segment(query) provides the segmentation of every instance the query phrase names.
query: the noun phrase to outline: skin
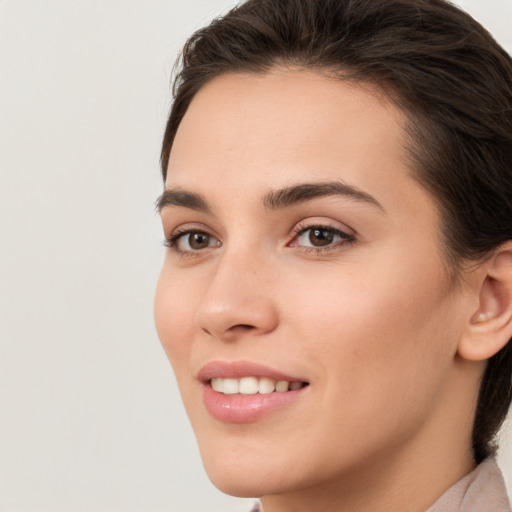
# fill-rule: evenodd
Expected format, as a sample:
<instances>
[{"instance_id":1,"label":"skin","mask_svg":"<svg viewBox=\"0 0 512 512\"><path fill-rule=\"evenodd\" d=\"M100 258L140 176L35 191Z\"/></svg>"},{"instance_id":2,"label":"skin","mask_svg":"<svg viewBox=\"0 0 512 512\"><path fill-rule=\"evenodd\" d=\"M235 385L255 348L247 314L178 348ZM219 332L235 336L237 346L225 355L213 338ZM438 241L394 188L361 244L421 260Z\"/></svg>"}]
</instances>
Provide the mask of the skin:
<instances>
[{"instance_id":1,"label":"skin","mask_svg":"<svg viewBox=\"0 0 512 512\"><path fill-rule=\"evenodd\" d=\"M196 435L207 474L222 491L239 496L261 496L265 512L338 511L424 511L450 486L475 467L471 454L471 426L478 385L486 362L461 355L460 348L470 323L479 310L482 273L478 269L457 287L449 277L440 241L440 215L431 195L412 177L405 150L404 115L370 87L355 86L302 70L276 69L263 75L228 74L213 79L198 92L179 127L170 156L166 189L191 191L207 201L210 211L199 210L194 206L164 205L161 214L165 237L190 229L211 236L205 248L192 248L189 235L183 235L167 250L155 297L155 316L158 333L175 372L185 406ZM309 381L299 400L254 422L239 424L223 423L211 417L203 404L201 384L195 376L201 367L211 360L257 362ZM269 208L262 199L270 192L305 183L342 182L373 198L375 202L336 193L283 207ZM335 236L332 243L316 248L310 231L295 232L313 226L348 233L348 240Z\"/></svg>"}]
</instances>

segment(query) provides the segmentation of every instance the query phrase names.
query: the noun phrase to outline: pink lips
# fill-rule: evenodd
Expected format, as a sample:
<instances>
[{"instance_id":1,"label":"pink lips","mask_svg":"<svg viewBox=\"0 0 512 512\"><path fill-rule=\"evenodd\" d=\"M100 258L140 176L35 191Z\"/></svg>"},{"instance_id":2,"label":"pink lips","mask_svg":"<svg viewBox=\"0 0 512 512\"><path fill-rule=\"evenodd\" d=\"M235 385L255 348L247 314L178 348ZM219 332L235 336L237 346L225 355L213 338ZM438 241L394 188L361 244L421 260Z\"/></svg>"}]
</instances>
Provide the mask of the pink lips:
<instances>
[{"instance_id":1,"label":"pink lips","mask_svg":"<svg viewBox=\"0 0 512 512\"><path fill-rule=\"evenodd\" d=\"M243 377L253 376L259 378L266 377L276 381L305 382L303 378L295 376L290 376L263 365L246 361L225 362L221 361L212 361L201 368L197 376L203 385L203 402L210 415L221 422L234 423L246 423L256 421L276 410L290 405L294 402L303 394L307 387L292 391L282 392L275 392L268 394L242 395L227 395L214 391L210 385L210 378L230 378L239 379Z\"/></svg>"}]
</instances>

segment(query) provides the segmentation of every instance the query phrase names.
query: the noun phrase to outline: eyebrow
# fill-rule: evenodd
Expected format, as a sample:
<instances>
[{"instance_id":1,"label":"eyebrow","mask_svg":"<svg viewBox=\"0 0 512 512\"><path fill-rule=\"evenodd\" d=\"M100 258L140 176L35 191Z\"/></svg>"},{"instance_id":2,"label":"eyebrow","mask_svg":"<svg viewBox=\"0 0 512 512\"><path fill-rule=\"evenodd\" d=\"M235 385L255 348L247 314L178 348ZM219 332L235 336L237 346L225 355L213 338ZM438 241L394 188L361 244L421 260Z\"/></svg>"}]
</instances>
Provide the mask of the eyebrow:
<instances>
[{"instance_id":1,"label":"eyebrow","mask_svg":"<svg viewBox=\"0 0 512 512\"><path fill-rule=\"evenodd\" d=\"M212 210L205 199L199 194L191 192L178 188L174 189L166 189L156 202L156 208L159 213L165 208L171 206L175 206L182 207L211 214Z\"/></svg>"},{"instance_id":2,"label":"eyebrow","mask_svg":"<svg viewBox=\"0 0 512 512\"><path fill-rule=\"evenodd\" d=\"M354 200L360 202L372 205L384 212L385 211L381 204L371 195L345 183L340 181L333 182L311 183L307 183L295 185L279 190L270 192L264 197L263 202L264 206L268 209L275 209L284 208L304 203L313 199L328 196L343 196Z\"/></svg>"},{"instance_id":3,"label":"eyebrow","mask_svg":"<svg viewBox=\"0 0 512 512\"><path fill-rule=\"evenodd\" d=\"M317 198L331 196L343 196L353 200L374 206L383 212L385 211L381 204L372 196L354 187L340 181L332 182L304 183L269 192L264 197L262 202L265 208L271 210L286 208L304 203ZM174 189L166 189L156 202L158 213L168 206L174 206L187 208L205 213L212 214L212 209L202 195L179 188Z\"/></svg>"}]
</instances>

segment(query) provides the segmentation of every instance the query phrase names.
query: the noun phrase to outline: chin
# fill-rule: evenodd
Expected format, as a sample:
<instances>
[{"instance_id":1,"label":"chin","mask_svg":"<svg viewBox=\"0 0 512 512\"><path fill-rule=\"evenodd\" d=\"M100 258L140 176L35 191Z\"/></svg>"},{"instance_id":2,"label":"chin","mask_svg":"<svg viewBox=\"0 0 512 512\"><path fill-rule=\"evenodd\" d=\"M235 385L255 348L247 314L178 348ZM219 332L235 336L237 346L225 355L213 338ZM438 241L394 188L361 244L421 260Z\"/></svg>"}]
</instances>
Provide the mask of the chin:
<instances>
[{"instance_id":1,"label":"chin","mask_svg":"<svg viewBox=\"0 0 512 512\"><path fill-rule=\"evenodd\" d=\"M255 457L250 456L251 451L239 455L230 450L216 450L208 453L201 452L204 468L213 485L226 494L243 498L256 498L262 496L282 493L294 487L293 482L299 475L292 475L289 467L282 467L277 458L261 454Z\"/></svg>"},{"instance_id":2,"label":"chin","mask_svg":"<svg viewBox=\"0 0 512 512\"><path fill-rule=\"evenodd\" d=\"M289 482L279 479L273 471L265 468L260 471L256 468L250 468L250 471L241 471L238 467L230 468L223 467L209 468L205 466L208 477L215 487L224 493L235 497L244 498L258 498L262 496L281 494L293 487Z\"/></svg>"},{"instance_id":3,"label":"chin","mask_svg":"<svg viewBox=\"0 0 512 512\"><path fill-rule=\"evenodd\" d=\"M225 494L240 498L258 498L261 496L271 494L265 486L255 484L251 476L248 480L247 476L244 478L239 476L235 477L216 474L212 476L207 470L207 473L213 485L219 490Z\"/></svg>"}]
</instances>

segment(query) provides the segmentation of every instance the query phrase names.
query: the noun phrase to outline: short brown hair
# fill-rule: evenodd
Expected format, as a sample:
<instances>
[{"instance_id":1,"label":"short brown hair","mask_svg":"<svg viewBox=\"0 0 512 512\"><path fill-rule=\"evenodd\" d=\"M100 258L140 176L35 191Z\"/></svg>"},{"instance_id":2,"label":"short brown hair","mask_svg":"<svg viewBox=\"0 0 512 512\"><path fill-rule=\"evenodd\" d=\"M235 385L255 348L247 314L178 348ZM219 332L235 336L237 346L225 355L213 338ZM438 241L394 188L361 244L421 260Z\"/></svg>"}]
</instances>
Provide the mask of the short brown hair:
<instances>
[{"instance_id":1,"label":"short brown hair","mask_svg":"<svg viewBox=\"0 0 512 512\"><path fill-rule=\"evenodd\" d=\"M277 65L291 65L327 72L342 79L370 83L378 87L408 115L410 140L409 152L414 176L433 194L443 215L442 234L445 251L451 268L457 268L462 261L480 260L512 237L512 60L484 28L462 10L443 0L249 0L194 34L184 46L173 88L174 100L164 135L161 160L164 179L174 137L192 99L199 89L213 77L229 72L248 72L263 73ZM473 432L474 457L479 462L496 451L495 437L508 411L512 396L512 342L489 360L481 386Z\"/></svg>"}]
</instances>

